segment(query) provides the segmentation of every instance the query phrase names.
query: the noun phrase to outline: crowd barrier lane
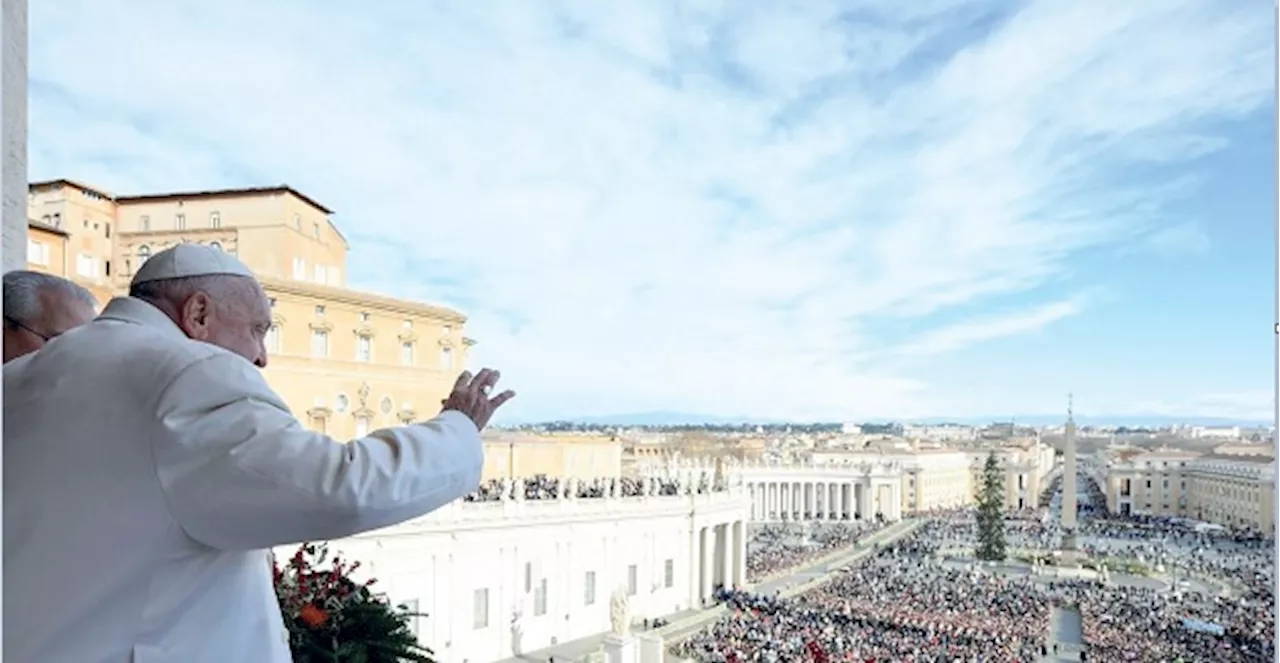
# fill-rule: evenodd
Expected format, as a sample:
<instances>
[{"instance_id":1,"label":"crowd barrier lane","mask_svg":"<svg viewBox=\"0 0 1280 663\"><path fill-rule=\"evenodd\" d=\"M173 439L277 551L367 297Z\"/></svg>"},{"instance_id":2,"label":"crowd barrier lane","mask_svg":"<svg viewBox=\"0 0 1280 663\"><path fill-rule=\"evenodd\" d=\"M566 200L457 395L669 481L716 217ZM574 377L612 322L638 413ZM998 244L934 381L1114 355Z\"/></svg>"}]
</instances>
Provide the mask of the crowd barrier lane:
<instances>
[{"instance_id":1,"label":"crowd barrier lane","mask_svg":"<svg viewBox=\"0 0 1280 663\"><path fill-rule=\"evenodd\" d=\"M843 560L845 564L854 562L870 554L875 548L876 543L891 543L913 533L927 522L928 518L913 518L900 521L875 533L851 549L847 548L825 558L832 562ZM718 605L676 622L663 626L655 632L663 637L666 646L673 646L730 613L724 605ZM786 589L779 593L781 597L790 598L818 587L834 579L836 572L831 572L811 581ZM809 568L829 562L820 560L806 564L803 568ZM792 574L801 570L793 569Z\"/></svg>"}]
</instances>

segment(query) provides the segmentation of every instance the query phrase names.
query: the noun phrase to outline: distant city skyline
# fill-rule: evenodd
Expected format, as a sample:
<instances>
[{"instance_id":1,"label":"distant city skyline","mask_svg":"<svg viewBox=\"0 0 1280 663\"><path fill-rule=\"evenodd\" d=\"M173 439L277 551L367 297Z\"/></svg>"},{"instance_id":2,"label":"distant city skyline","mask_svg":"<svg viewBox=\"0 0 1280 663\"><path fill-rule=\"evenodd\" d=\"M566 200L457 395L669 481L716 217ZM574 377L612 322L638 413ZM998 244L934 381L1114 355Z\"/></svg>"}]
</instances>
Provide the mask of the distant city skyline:
<instances>
[{"instance_id":1,"label":"distant city skyline","mask_svg":"<svg viewBox=\"0 0 1280 663\"><path fill-rule=\"evenodd\" d=\"M741 2L704 10L640 1L560 5L313 4L297 0L132 6L68 0L30 5L30 179L71 178L123 193L289 184L339 210L334 220L350 240L350 285L455 306L469 315L475 365L498 366L520 395L503 415L520 422L662 410L777 419L848 421L1060 411L1070 390L1079 410L1094 415L1272 420L1275 410L1274 7L1264 3L1035 1L995 6L973 0L887 4L855 10L836 0L781 6Z\"/></svg>"},{"instance_id":2,"label":"distant city skyline","mask_svg":"<svg viewBox=\"0 0 1280 663\"><path fill-rule=\"evenodd\" d=\"M982 427L1000 423L1008 423L1037 428L1062 427L1067 417L1050 414L1035 415L956 417L929 417L914 419L879 418L855 421L821 420L791 420L741 416L720 416L675 412L645 412L583 417L566 417L561 419L506 421L502 425L519 426L566 422L586 425L609 426L749 425L869 424L873 425L894 424L931 426L951 424L962 426ZM1080 429L1099 428L1130 427L1165 428L1179 426L1204 426L1275 427L1274 421L1262 419L1237 419L1206 416L1168 417L1155 415L1093 416L1077 413L1074 418Z\"/></svg>"}]
</instances>

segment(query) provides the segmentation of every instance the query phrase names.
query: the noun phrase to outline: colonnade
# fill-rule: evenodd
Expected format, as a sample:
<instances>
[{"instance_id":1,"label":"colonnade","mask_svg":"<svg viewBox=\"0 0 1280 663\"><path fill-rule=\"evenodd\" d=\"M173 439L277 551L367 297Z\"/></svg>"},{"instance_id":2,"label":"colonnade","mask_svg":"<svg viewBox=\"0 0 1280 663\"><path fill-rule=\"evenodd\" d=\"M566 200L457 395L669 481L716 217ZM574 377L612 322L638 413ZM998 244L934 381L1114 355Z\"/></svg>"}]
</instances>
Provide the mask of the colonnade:
<instances>
[{"instance_id":1,"label":"colonnade","mask_svg":"<svg viewBox=\"0 0 1280 663\"><path fill-rule=\"evenodd\" d=\"M693 556L690 567L697 582L692 583L694 594L692 605L705 605L711 603L717 588L743 588L746 584L746 557L748 533L745 521L738 520L733 522L708 524L694 529L694 540L691 549Z\"/></svg>"},{"instance_id":2,"label":"colonnade","mask_svg":"<svg viewBox=\"0 0 1280 663\"><path fill-rule=\"evenodd\" d=\"M901 490L899 482L873 481L865 476L850 480L792 478L788 479L758 480L748 479L745 484L751 497L751 521L757 522L821 520L825 521L870 520L878 515L889 520L898 520L901 516Z\"/></svg>"}]
</instances>

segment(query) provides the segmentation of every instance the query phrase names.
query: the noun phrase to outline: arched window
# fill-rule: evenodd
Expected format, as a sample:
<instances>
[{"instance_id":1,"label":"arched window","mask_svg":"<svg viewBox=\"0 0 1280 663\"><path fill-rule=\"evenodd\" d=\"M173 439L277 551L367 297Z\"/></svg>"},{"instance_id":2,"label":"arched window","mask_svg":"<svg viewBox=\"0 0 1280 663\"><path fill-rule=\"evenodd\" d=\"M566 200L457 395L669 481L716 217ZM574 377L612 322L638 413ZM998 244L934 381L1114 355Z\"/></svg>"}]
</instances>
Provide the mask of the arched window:
<instances>
[{"instance_id":1,"label":"arched window","mask_svg":"<svg viewBox=\"0 0 1280 663\"><path fill-rule=\"evenodd\" d=\"M149 245L142 245L138 247L138 264L140 268L151 256L152 251Z\"/></svg>"},{"instance_id":2,"label":"arched window","mask_svg":"<svg viewBox=\"0 0 1280 663\"><path fill-rule=\"evenodd\" d=\"M220 242L216 241L209 242L211 247L216 249L220 251L224 248L223 247Z\"/></svg>"}]
</instances>

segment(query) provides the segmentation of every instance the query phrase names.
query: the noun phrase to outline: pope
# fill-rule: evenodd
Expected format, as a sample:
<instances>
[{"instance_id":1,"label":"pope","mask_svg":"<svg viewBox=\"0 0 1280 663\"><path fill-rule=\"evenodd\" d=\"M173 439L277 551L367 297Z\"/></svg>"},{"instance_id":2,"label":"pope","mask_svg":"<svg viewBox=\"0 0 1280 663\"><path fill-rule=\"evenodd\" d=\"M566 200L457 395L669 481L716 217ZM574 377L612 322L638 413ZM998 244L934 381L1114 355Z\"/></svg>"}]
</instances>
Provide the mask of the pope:
<instances>
[{"instance_id":1,"label":"pope","mask_svg":"<svg viewBox=\"0 0 1280 663\"><path fill-rule=\"evenodd\" d=\"M439 416L422 423L378 430L347 444L302 427L259 372L268 362L263 340L272 323L269 300L249 269L231 255L208 246L182 244L156 254L137 271L127 296L112 300L97 319L4 366L3 558L4 654L6 663L283 663L292 659L273 589L268 551L274 546L344 537L425 515L478 487L483 458L479 432L513 392L490 395L500 376L496 370L460 375Z\"/></svg>"}]
</instances>

